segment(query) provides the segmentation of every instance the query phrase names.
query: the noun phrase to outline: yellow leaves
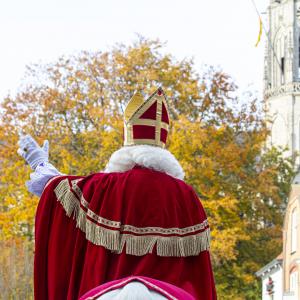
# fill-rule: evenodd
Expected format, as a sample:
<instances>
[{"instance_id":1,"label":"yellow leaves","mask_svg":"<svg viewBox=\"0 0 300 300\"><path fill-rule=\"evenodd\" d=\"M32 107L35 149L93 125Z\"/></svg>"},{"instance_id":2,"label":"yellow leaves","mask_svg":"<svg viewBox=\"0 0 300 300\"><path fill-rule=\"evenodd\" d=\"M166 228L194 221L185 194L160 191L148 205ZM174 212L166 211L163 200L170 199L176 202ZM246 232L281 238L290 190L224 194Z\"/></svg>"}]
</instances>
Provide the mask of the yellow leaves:
<instances>
[{"instance_id":1,"label":"yellow leaves","mask_svg":"<svg viewBox=\"0 0 300 300\"><path fill-rule=\"evenodd\" d=\"M60 58L57 63L34 67L30 71L36 85L29 86L14 98L8 97L0 106L0 149L0 240L18 236L32 236L35 211L38 199L27 192L25 182L29 177L29 167L16 155L18 135L20 128L32 134L41 145L45 138L50 141L50 160L62 173L84 175L103 170L112 152L122 145L123 128L122 123L122 109L135 90L142 88L148 94L159 85L163 87L167 95L173 121L169 137L168 148L180 162L186 174L186 180L197 192L206 210L212 231L212 253L215 266L219 267L215 272L221 299L245 299L239 296L240 286L249 285L250 294L256 287L252 271L259 268L267 255L260 253L262 237L274 237L276 244L271 240L264 241L263 246L269 256L281 246L277 235L280 231L282 204L288 192L292 171L289 167L286 159L279 159L281 152L261 153L267 134L264 124L264 115L260 115L259 105L254 101L241 106L232 93L237 88L229 76L210 67L200 77L195 71L192 60L178 61L169 54L162 54L162 42L141 39L132 46L117 45L111 52L83 52L77 56ZM249 248L260 255L249 255ZM269 224L263 232L261 224Z\"/></svg>"},{"instance_id":2,"label":"yellow leaves","mask_svg":"<svg viewBox=\"0 0 300 300\"><path fill-rule=\"evenodd\" d=\"M250 238L244 233L245 226L239 216L238 200L229 196L218 197L211 195L209 200L203 201L203 203L210 217L210 226L212 230L212 255L215 265L219 265L225 261L236 260L238 251L236 248L237 243L242 240L246 240Z\"/></svg>"},{"instance_id":3,"label":"yellow leaves","mask_svg":"<svg viewBox=\"0 0 300 300\"><path fill-rule=\"evenodd\" d=\"M9 139L6 138L6 134L0 131L0 141L4 141L4 146L0 147L1 156L0 165L1 172L0 175L0 240L10 238L19 234L32 236L32 226L26 224L32 224L33 222L37 199L28 194L27 190L24 183L25 179L29 177L29 170L27 166L25 166L23 159L16 154L18 136L13 134L12 131Z\"/></svg>"},{"instance_id":4,"label":"yellow leaves","mask_svg":"<svg viewBox=\"0 0 300 300\"><path fill-rule=\"evenodd\" d=\"M233 228L229 229L225 229L221 231L216 230L212 230L211 235L211 252L213 261L216 266L220 266L224 261L233 260L237 259L237 254L238 252L236 248L236 243L240 240L240 236L239 235L242 231L238 228Z\"/></svg>"},{"instance_id":5,"label":"yellow leaves","mask_svg":"<svg viewBox=\"0 0 300 300\"><path fill-rule=\"evenodd\" d=\"M206 210L212 231L212 256L214 265L220 267L225 264L236 262L238 263L245 250L239 248L240 243L248 243L253 236L252 230L257 230L261 218L267 218L275 221L274 212L262 198L273 199L277 204L279 188L274 181L274 177L278 176L278 169L271 167L258 168L256 158L263 155L261 151L261 142L265 135L264 130L249 133L238 134L225 122L220 126L208 125L204 122L191 121L180 115L179 120L174 124L171 132L169 149L180 161L185 171L187 180L197 191ZM241 274L241 280L245 283L252 283L256 280L252 274ZM253 261L246 260L244 265L251 262L253 270L258 269L261 265ZM254 247L262 247L259 243Z\"/></svg>"},{"instance_id":6,"label":"yellow leaves","mask_svg":"<svg viewBox=\"0 0 300 300\"><path fill-rule=\"evenodd\" d=\"M32 243L26 240L18 238L13 239L15 240L5 241L0 241L0 269L1 291L1 299L33 299L33 247Z\"/></svg>"}]
</instances>

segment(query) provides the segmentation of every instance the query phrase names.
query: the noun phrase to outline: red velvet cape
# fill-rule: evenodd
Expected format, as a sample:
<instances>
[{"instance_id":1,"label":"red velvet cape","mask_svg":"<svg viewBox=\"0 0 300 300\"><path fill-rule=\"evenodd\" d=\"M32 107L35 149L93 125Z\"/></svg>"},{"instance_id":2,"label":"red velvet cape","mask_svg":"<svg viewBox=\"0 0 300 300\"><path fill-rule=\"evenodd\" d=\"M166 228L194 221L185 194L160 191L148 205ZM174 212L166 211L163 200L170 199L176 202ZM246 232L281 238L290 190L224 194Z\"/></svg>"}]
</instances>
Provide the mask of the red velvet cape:
<instances>
[{"instance_id":1,"label":"red velvet cape","mask_svg":"<svg viewBox=\"0 0 300 300\"><path fill-rule=\"evenodd\" d=\"M49 182L42 195L36 212L35 239L34 285L36 300L58 299L77 299L90 290L104 283L130 276L145 276L170 283L187 291L197 299L209 300L216 299L214 282L209 253L209 230L204 209L193 189L182 181L163 173L137 167L124 173L98 173L86 177L74 176L60 176Z\"/></svg>"}]
</instances>

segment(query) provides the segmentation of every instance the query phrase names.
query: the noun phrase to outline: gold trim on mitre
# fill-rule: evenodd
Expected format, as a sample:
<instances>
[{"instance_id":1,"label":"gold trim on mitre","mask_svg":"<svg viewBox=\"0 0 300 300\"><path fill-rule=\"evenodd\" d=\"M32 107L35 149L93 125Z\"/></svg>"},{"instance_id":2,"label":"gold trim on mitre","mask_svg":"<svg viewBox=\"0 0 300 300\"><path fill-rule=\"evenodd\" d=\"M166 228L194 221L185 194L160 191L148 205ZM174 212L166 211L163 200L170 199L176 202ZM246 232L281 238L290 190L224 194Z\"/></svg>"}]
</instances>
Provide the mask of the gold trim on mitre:
<instances>
[{"instance_id":1,"label":"gold trim on mitre","mask_svg":"<svg viewBox=\"0 0 300 300\"><path fill-rule=\"evenodd\" d=\"M166 144L160 140L161 129L165 129L168 133L169 128L169 124L162 121L162 111L163 103L166 109L169 121L170 122L167 100L163 91L160 87L145 101L143 101L143 97L140 92L135 93L129 102L125 109L124 116L124 146L139 145L147 145L158 146L164 148ZM133 125L140 125L151 126L155 128L155 137L152 139L133 139ZM155 102L157 103L156 112L156 119L142 119L141 117Z\"/></svg>"},{"instance_id":2,"label":"gold trim on mitre","mask_svg":"<svg viewBox=\"0 0 300 300\"><path fill-rule=\"evenodd\" d=\"M126 121L127 123L136 111L138 107L139 107L144 103L144 99L141 93L139 91L137 92L136 92L130 100L125 109L124 116L125 123Z\"/></svg>"}]
</instances>

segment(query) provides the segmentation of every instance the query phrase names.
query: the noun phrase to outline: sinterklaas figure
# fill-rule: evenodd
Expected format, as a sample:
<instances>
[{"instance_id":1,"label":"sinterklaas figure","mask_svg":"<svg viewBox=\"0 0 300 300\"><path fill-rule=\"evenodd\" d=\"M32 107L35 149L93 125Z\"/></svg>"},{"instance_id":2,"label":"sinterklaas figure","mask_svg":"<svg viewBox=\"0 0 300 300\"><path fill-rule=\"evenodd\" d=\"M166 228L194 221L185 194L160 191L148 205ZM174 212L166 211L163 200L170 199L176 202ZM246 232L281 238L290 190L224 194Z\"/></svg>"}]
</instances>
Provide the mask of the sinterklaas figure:
<instances>
[{"instance_id":1,"label":"sinterklaas figure","mask_svg":"<svg viewBox=\"0 0 300 300\"><path fill-rule=\"evenodd\" d=\"M184 182L184 173L179 163L171 153L165 149L169 127L170 117L164 91L160 88L145 101L140 93L136 93L129 102L124 113L124 147L113 153L104 171L87 176L70 176L61 174L55 167L48 162L48 141L41 148L32 137L27 135L20 138L18 153L24 158L34 171L31 175L31 179L26 183L29 191L41 197L36 213L35 234L34 287L35 300L86 299L189 299L212 300L216 299L216 295L209 251L210 232L206 214L198 197L193 188ZM114 286L108 282L121 282L118 294L123 295L109 298L99 292L102 285ZM162 293L166 284L182 290L175 295ZM129 298L127 291L132 294L132 284L135 284L136 298ZM161 290L160 298L155 298L153 292ZM141 296L148 289L149 295ZM158 288L151 291L151 286ZM158 282L162 282L160 288Z\"/></svg>"}]
</instances>

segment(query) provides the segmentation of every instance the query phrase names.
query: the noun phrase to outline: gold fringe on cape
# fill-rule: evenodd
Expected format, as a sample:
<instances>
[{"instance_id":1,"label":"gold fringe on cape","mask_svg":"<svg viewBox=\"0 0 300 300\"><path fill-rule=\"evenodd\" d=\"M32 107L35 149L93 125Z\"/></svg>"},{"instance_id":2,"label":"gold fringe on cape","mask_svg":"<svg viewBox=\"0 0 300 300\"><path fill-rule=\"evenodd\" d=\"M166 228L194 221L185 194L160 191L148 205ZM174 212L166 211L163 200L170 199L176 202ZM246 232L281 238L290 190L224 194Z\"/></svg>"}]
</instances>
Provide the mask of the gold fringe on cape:
<instances>
[{"instance_id":1,"label":"gold fringe on cape","mask_svg":"<svg viewBox=\"0 0 300 300\"><path fill-rule=\"evenodd\" d=\"M85 233L87 239L94 244L102 246L113 252L122 253L124 246L127 254L138 256L142 256L152 252L156 244L156 251L158 256L175 257L197 256L201 252L209 249L210 243L210 233L209 228L206 228L207 224L207 220L200 224L184 228L171 228L149 227L140 228L129 225L123 225L119 222L108 220L97 215L88 208L88 203L84 198L80 189L77 185L78 179L71 182L73 190L79 198L77 198L71 189L68 179L63 179L57 186L54 191L58 200L62 205L68 217L72 216L76 221L76 226ZM201 230L204 229L204 231L186 236L169 236L170 233L181 235ZM125 231L137 233L142 235L135 235L128 233L121 233ZM168 234L168 236L155 235L150 233ZM101 226L102 224L116 229L111 229ZM86 217L87 216L97 222L97 224ZM83 210L82 205L87 211Z\"/></svg>"}]
</instances>

